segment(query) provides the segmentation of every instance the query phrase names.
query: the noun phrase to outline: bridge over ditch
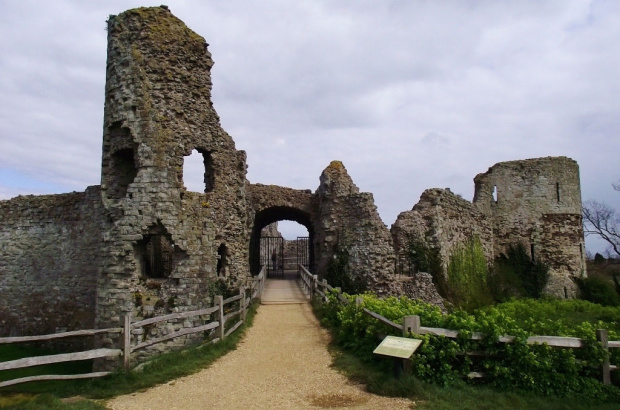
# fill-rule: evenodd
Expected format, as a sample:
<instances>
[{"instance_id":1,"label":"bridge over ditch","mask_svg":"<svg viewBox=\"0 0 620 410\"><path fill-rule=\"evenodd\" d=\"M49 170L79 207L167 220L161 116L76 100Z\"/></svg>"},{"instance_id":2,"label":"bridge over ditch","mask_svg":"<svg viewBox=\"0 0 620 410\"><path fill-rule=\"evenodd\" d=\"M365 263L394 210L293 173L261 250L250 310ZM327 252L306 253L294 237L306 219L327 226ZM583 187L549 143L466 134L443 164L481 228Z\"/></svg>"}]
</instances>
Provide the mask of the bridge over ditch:
<instances>
[{"instance_id":1,"label":"bridge over ditch","mask_svg":"<svg viewBox=\"0 0 620 410\"><path fill-rule=\"evenodd\" d=\"M297 271L291 270L286 270L282 277L267 278L261 301L261 305L271 305L275 304L279 305L290 304L304 304L309 302L310 298L302 289L298 276Z\"/></svg>"}]
</instances>

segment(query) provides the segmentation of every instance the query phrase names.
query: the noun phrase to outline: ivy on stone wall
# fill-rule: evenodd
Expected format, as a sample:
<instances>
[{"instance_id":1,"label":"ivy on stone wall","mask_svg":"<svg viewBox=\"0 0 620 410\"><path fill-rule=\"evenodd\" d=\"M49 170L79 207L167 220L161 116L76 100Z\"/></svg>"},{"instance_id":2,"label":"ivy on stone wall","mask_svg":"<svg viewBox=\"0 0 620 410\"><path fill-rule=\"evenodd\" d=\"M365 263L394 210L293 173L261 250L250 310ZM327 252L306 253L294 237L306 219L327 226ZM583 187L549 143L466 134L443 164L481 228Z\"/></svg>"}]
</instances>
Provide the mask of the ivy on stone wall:
<instances>
[{"instance_id":1,"label":"ivy on stone wall","mask_svg":"<svg viewBox=\"0 0 620 410\"><path fill-rule=\"evenodd\" d=\"M352 274L349 262L349 252L347 248L337 243L334 247L333 256L328 265L325 277L328 283L334 287L338 287L342 289L342 291L350 294L363 293L367 288L362 278L357 275Z\"/></svg>"},{"instance_id":2,"label":"ivy on stone wall","mask_svg":"<svg viewBox=\"0 0 620 410\"><path fill-rule=\"evenodd\" d=\"M549 269L545 264L539 261L533 261L522 243L518 243L509 246L504 254L503 253L496 259L490 276L489 283L496 301L504 301L514 297L523 297L540 298L547 283L549 278Z\"/></svg>"},{"instance_id":3,"label":"ivy on stone wall","mask_svg":"<svg viewBox=\"0 0 620 410\"><path fill-rule=\"evenodd\" d=\"M487 278L488 268L481 242L476 236L467 240L457 245L453 250L450 256L447 271L448 297L449 301L458 307L467 311L471 311L482 306L488 305L492 303L492 299L491 294L487 285Z\"/></svg>"}]
</instances>

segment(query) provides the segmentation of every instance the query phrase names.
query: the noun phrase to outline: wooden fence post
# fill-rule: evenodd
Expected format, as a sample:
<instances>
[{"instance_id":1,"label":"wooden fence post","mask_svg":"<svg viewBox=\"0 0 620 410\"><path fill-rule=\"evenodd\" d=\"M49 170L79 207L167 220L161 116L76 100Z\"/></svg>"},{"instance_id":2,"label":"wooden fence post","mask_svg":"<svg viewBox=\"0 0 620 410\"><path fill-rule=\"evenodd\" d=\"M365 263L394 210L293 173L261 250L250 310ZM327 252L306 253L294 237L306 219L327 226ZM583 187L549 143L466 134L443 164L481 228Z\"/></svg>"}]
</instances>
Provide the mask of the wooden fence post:
<instances>
[{"instance_id":1,"label":"wooden fence post","mask_svg":"<svg viewBox=\"0 0 620 410\"><path fill-rule=\"evenodd\" d=\"M316 289L317 289L318 277L317 275L313 275L312 278L311 295L311 299L313 299L314 298Z\"/></svg>"},{"instance_id":2,"label":"wooden fence post","mask_svg":"<svg viewBox=\"0 0 620 410\"><path fill-rule=\"evenodd\" d=\"M224 325L225 325L224 320L224 315L223 296L221 295L216 295L215 297L215 301L219 308L218 309L218 323L219 321L218 334L220 340L223 340L225 336Z\"/></svg>"},{"instance_id":3,"label":"wooden fence post","mask_svg":"<svg viewBox=\"0 0 620 410\"><path fill-rule=\"evenodd\" d=\"M246 304L246 300L245 287L240 287L239 292L240 290L241 300L241 309L242 313L241 314L242 322L245 323L246 319L246 308L247 308Z\"/></svg>"},{"instance_id":4,"label":"wooden fence post","mask_svg":"<svg viewBox=\"0 0 620 410\"><path fill-rule=\"evenodd\" d=\"M597 339L601 344L604 350L605 350L606 356L602 364L601 368L602 376L602 380L603 384L611 384L610 377L610 365L608 345L608 331L604 329L597 329L596 332Z\"/></svg>"},{"instance_id":5,"label":"wooden fence post","mask_svg":"<svg viewBox=\"0 0 620 410\"><path fill-rule=\"evenodd\" d=\"M124 368L127 372L129 369L130 362L131 344L131 314L127 313L124 317L123 336L123 362Z\"/></svg>"},{"instance_id":6,"label":"wooden fence post","mask_svg":"<svg viewBox=\"0 0 620 410\"><path fill-rule=\"evenodd\" d=\"M323 302L327 302L328 300L328 293L327 286L328 284L326 279L324 278L322 281L323 292L325 295L324 299L323 297Z\"/></svg>"},{"instance_id":7,"label":"wooden fence post","mask_svg":"<svg viewBox=\"0 0 620 410\"><path fill-rule=\"evenodd\" d=\"M407 336L407 333L419 334L420 332L420 318L417 314L412 316L407 316L403 317L403 336Z\"/></svg>"}]
</instances>

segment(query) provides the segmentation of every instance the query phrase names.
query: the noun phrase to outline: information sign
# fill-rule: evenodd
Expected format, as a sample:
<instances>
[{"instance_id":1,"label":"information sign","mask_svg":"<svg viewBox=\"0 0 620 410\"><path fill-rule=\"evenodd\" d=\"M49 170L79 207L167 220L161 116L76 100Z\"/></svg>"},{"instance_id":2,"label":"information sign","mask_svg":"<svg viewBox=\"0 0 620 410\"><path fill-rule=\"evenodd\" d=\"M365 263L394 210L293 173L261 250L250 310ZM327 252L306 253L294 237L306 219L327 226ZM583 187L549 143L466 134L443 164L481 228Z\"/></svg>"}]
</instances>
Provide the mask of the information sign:
<instances>
[{"instance_id":1,"label":"information sign","mask_svg":"<svg viewBox=\"0 0 620 410\"><path fill-rule=\"evenodd\" d=\"M384 340L380 344L373 352L375 354L406 359L410 358L415 351L421 344L423 340L391 336L386 336Z\"/></svg>"}]
</instances>

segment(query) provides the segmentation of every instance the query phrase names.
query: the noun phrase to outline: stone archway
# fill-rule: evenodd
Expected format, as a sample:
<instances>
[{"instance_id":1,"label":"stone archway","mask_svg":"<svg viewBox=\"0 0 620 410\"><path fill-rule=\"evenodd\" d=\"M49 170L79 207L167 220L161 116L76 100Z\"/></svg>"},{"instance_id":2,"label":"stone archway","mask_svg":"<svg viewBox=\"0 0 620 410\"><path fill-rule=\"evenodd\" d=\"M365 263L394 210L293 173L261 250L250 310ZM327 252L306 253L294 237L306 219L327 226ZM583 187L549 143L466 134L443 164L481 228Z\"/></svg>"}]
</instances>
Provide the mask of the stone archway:
<instances>
[{"instance_id":1,"label":"stone archway","mask_svg":"<svg viewBox=\"0 0 620 410\"><path fill-rule=\"evenodd\" d=\"M256 213L250 240L250 249L249 253L250 263L250 267L252 275L258 274L260 270L260 246L258 246L261 236L261 232L263 228L272 223L284 220L294 221L305 227L308 231L309 236L308 245L309 258L312 266L314 261L314 246L315 230L310 215L298 209L287 207L271 207L260 211Z\"/></svg>"},{"instance_id":2,"label":"stone archway","mask_svg":"<svg viewBox=\"0 0 620 410\"><path fill-rule=\"evenodd\" d=\"M315 251L316 213L315 197L310 190L299 190L271 185L253 184L249 189L252 199L254 218L250 236L249 251L249 262L252 275L258 274L260 270L260 238L262 229L272 223L285 220L297 222L308 230L309 238L309 259L313 265L315 258Z\"/></svg>"}]
</instances>

